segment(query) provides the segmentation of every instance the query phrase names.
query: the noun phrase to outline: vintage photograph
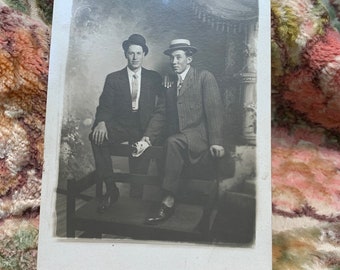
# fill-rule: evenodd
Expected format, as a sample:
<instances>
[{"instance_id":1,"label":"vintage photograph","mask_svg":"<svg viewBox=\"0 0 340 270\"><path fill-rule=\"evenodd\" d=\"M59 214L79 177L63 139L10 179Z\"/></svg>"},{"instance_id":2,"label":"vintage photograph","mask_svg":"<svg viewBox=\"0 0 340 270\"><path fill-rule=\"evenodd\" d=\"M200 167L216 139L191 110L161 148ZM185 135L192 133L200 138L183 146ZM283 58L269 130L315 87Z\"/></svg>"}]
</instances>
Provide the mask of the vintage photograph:
<instances>
[{"instance_id":1,"label":"vintage photograph","mask_svg":"<svg viewBox=\"0 0 340 270\"><path fill-rule=\"evenodd\" d=\"M69 13L65 12L66 24L61 19L60 28L65 30L63 37L56 29L52 50L64 52L54 55L56 69L50 71L50 108L50 125L58 132L51 133L51 148L44 153L53 160L45 165L53 170L45 171L45 179L56 178L55 184L47 183L44 187L53 199L48 203L53 206L52 238L79 244L102 241L111 243L168 244L181 248L191 245L202 247L240 248L252 252L258 248L257 230L270 222L270 201L266 207L263 201L271 195L259 197L259 193L269 189L267 155L258 156L269 152L259 147L259 131L268 146L270 140L266 139L270 117L265 121L258 118L258 102L267 103L265 108L269 108L269 96L259 99L258 53L259 49L259 2L251 0L150 0L118 1L73 0ZM267 65L261 74L269 74ZM260 79L266 83L270 80L268 76ZM42 213L49 211L43 206Z\"/></svg>"},{"instance_id":2,"label":"vintage photograph","mask_svg":"<svg viewBox=\"0 0 340 270\"><path fill-rule=\"evenodd\" d=\"M121 239L155 240L252 245L255 238L256 198L256 43L258 27L258 9L256 1L161 1L157 0L139 1L101 1L81 0L73 3L66 77L60 144L59 169L56 207L57 213L57 237L96 238L111 237Z\"/></svg>"}]
</instances>

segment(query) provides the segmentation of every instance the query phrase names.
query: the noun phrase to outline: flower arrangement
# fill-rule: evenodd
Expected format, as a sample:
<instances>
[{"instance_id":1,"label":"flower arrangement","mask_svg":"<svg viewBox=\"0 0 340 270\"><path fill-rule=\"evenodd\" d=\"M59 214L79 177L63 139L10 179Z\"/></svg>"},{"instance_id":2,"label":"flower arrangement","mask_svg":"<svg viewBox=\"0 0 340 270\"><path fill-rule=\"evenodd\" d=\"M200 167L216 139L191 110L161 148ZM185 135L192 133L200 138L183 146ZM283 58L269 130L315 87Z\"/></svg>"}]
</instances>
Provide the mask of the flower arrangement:
<instances>
[{"instance_id":1,"label":"flower arrangement","mask_svg":"<svg viewBox=\"0 0 340 270\"><path fill-rule=\"evenodd\" d=\"M88 140L87 134L88 130L88 118L82 121L78 118L71 116L63 123L61 134L60 154L59 159L60 168L59 173L59 184L65 183L69 179L78 179L85 175L93 170L94 166L93 162L91 149L89 147L89 143L85 143L85 140Z\"/></svg>"}]
</instances>

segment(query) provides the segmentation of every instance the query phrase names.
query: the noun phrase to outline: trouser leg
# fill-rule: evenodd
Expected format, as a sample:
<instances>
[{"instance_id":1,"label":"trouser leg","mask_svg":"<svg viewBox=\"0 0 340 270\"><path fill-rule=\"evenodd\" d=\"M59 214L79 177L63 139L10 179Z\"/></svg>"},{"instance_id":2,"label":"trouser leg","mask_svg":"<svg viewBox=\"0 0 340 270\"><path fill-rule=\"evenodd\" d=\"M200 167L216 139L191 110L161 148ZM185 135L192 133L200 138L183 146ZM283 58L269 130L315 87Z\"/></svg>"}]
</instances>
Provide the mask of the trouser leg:
<instances>
[{"instance_id":1,"label":"trouser leg","mask_svg":"<svg viewBox=\"0 0 340 270\"><path fill-rule=\"evenodd\" d=\"M217 164L214 163L218 160L213 159L210 153L209 149L206 149L208 150L202 152L199 156L200 157L196 157L195 161L190 161L190 164L184 168L184 170L181 175L182 177L186 179L191 178L196 178L204 180L214 179L216 178L217 168Z\"/></svg>"},{"instance_id":2,"label":"trouser leg","mask_svg":"<svg viewBox=\"0 0 340 270\"><path fill-rule=\"evenodd\" d=\"M93 152L95 162L97 181L101 181L105 182L106 190L112 190L115 184L113 180L113 168L112 164L110 146L108 142L104 142L103 144L99 145L95 144L91 139L91 144ZM102 193L102 191L97 191L97 194Z\"/></svg>"},{"instance_id":3,"label":"trouser leg","mask_svg":"<svg viewBox=\"0 0 340 270\"><path fill-rule=\"evenodd\" d=\"M131 173L140 174L147 174L150 160L143 158L143 156L141 156L137 158L129 158L129 168ZM143 194L144 185L139 183L134 183L130 185L130 197L137 198L142 198Z\"/></svg>"},{"instance_id":4,"label":"trouser leg","mask_svg":"<svg viewBox=\"0 0 340 270\"><path fill-rule=\"evenodd\" d=\"M185 135L181 134L175 134L177 135L170 136L167 140L165 144L165 154L164 173L163 184L162 186L165 191L175 196L181 183L180 182L180 176L186 163L188 162L188 144Z\"/></svg>"}]
</instances>

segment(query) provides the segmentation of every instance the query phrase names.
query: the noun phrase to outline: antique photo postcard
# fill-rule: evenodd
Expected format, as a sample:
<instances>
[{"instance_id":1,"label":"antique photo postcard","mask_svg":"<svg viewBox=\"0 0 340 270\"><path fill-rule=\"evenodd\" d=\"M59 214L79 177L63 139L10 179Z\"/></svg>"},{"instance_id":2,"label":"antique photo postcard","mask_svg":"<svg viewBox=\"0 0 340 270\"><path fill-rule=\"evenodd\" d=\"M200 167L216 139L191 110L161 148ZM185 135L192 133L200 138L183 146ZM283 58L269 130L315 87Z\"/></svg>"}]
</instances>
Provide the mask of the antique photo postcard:
<instances>
[{"instance_id":1,"label":"antique photo postcard","mask_svg":"<svg viewBox=\"0 0 340 270\"><path fill-rule=\"evenodd\" d=\"M74 0L70 1L55 1L52 34L45 139L45 156L41 206L38 265L40 269L271 269L271 247L270 120L270 1L242 0L150 0L116 1Z\"/></svg>"}]
</instances>

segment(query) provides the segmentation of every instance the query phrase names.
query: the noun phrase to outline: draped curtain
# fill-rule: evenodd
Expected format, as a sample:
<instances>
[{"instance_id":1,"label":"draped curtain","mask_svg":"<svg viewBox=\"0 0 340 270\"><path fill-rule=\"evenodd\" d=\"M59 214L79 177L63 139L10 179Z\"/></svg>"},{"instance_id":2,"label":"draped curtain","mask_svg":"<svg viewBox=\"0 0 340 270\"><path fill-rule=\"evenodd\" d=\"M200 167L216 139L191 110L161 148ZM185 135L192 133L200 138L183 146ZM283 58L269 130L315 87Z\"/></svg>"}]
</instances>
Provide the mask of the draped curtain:
<instances>
[{"instance_id":1,"label":"draped curtain","mask_svg":"<svg viewBox=\"0 0 340 270\"><path fill-rule=\"evenodd\" d=\"M226 33L225 56L225 80L228 81L224 94L224 99L226 110L226 117L230 124L236 130L235 138L242 137L244 142L248 144L255 144L256 120L256 72L255 68L256 50L256 43L258 12L258 1L254 0L190 0L189 2L196 17L216 30Z\"/></svg>"}]
</instances>

